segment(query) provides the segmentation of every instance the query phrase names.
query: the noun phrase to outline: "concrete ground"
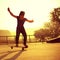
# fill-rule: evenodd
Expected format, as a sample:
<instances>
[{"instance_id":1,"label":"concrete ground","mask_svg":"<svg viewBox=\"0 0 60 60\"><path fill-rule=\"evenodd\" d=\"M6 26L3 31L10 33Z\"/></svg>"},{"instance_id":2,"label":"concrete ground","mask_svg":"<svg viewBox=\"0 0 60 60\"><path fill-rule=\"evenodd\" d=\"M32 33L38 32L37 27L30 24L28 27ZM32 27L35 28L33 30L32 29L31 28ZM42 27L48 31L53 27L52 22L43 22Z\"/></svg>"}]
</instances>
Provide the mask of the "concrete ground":
<instances>
[{"instance_id":1,"label":"concrete ground","mask_svg":"<svg viewBox=\"0 0 60 60\"><path fill-rule=\"evenodd\" d=\"M21 47L11 49L10 46L11 45L0 45L0 60L60 60L60 43L28 43L28 45L29 47L23 51L22 52L22 48L19 48Z\"/></svg>"}]
</instances>

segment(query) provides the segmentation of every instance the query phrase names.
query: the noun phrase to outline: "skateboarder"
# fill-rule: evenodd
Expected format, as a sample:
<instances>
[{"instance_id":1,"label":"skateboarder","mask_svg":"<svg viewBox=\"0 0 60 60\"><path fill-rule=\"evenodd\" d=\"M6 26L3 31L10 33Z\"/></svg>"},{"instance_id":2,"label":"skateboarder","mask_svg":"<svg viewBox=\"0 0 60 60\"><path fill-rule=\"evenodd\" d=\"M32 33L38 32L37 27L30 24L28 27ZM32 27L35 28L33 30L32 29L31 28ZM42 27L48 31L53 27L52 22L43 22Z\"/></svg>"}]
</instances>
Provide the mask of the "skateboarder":
<instances>
[{"instance_id":1,"label":"skateboarder","mask_svg":"<svg viewBox=\"0 0 60 60\"><path fill-rule=\"evenodd\" d=\"M18 47L19 40L19 36L21 32L24 38L23 42L24 41L23 43L26 48L29 46L26 44L27 40L27 36L24 26L25 21L29 22L33 22L33 20L28 20L28 19L24 17L25 13L24 11L21 11L19 15L19 16L14 15L10 10L10 8L8 8L8 13L9 11L10 15L17 19L17 23L16 34L16 38L15 39L16 43L16 47Z\"/></svg>"}]
</instances>

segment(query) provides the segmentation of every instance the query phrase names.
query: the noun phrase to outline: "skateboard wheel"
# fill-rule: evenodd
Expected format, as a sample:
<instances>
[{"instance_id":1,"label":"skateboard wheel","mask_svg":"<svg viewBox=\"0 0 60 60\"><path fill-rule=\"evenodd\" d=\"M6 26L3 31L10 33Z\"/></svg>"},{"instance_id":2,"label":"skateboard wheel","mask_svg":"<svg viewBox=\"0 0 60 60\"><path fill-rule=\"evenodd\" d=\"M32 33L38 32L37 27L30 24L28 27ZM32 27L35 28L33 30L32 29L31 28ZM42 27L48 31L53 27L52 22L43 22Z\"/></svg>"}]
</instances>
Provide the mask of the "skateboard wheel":
<instances>
[{"instance_id":1,"label":"skateboard wheel","mask_svg":"<svg viewBox=\"0 0 60 60\"><path fill-rule=\"evenodd\" d=\"M11 46L11 49L13 49L13 46Z\"/></svg>"},{"instance_id":2,"label":"skateboard wheel","mask_svg":"<svg viewBox=\"0 0 60 60\"><path fill-rule=\"evenodd\" d=\"M24 47L21 49L24 50Z\"/></svg>"}]
</instances>

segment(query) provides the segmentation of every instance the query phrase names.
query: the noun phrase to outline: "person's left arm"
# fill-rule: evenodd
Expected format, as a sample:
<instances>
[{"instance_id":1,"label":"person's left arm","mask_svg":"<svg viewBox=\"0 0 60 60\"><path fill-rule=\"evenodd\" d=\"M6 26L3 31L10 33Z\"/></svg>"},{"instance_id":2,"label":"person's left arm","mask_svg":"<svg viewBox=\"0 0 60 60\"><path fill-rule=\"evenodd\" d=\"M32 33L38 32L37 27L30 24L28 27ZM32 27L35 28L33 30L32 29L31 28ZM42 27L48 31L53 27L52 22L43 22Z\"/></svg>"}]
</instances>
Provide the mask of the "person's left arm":
<instances>
[{"instance_id":1,"label":"person's left arm","mask_svg":"<svg viewBox=\"0 0 60 60\"><path fill-rule=\"evenodd\" d=\"M35 21L33 20L27 20L26 18L26 21L31 23Z\"/></svg>"}]
</instances>

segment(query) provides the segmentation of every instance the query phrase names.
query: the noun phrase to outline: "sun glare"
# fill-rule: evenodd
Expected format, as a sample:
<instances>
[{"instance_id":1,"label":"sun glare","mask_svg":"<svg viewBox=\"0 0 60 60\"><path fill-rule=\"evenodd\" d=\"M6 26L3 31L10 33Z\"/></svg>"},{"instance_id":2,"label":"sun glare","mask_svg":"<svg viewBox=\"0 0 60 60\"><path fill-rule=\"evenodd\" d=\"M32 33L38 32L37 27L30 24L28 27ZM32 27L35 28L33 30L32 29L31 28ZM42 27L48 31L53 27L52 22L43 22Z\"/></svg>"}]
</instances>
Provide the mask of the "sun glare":
<instances>
[{"instance_id":1,"label":"sun glare","mask_svg":"<svg viewBox=\"0 0 60 60\"><path fill-rule=\"evenodd\" d=\"M1 17L0 15L1 19L0 17L0 28L3 29L7 29L11 31L16 31L17 20L15 18L11 17L7 10L8 6L10 8L12 12L16 15L20 15L19 14L21 10L25 11L26 14L25 15L26 18L30 20L32 19L35 21L32 23L28 23L26 22L24 26L25 26L26 30L31 29L33 29L34 32L36 29L40 29L42 26L43 28L43 26L45 22L49 22L50 21L49 18L50 20L49 15L52 9L53 11L53 8L58 7L60 6L58 3L60 1L55 0L51 1L53 0L45 0L47 1L41 0L27 0L27 2L23 0L14 0L16 1L11 0L7 1L9 0L6 0L6 2L4 1L0 1L1 5L0 6L4 6L0 8L0 11L3 13L0 13ZM5 5L2 4L6 3L5 4ZM1 20L2 20L2 21L1 22Z\"/></svg>"}]
</instances>

